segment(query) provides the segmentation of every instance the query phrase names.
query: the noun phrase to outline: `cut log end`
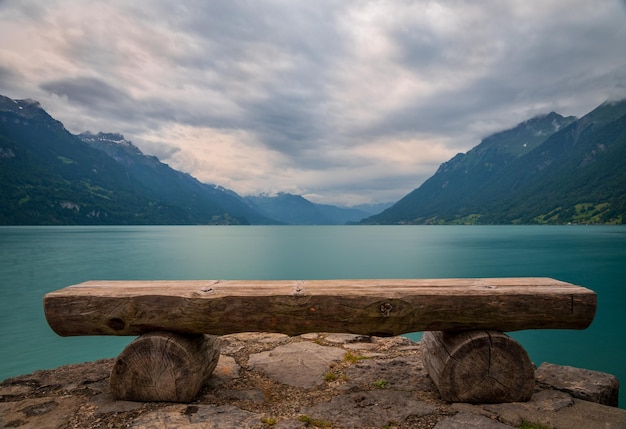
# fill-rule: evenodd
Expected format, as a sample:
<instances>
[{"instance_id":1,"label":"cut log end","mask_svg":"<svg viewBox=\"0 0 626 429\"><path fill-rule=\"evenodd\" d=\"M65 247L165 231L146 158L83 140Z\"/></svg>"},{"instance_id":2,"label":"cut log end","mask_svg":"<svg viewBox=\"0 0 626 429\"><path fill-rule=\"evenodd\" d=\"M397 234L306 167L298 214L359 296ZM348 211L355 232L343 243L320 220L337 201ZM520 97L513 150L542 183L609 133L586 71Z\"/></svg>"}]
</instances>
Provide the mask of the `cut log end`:
<instances>
[{"instance_id":1,"label":"cut log end","mask_svg":"<svg viewBox=\"0 0 626 429\"><path fill-rule=\"evenodd\" d=\"M115 361L110 378L110 388L115 399L137 401L189 402L196 396L215 368L219 357L219 337L207 335L186 335L169 332L153 332L140 336L125 348Z\"/></svg>"},{"instance_id":2,"label":"cut log end","mask_svg":"<svg viewBox=\"0 0 626 429\"><path fill-rule=\"evenodd\" d=\"M526 352L520 344L501 331L475 331L451 332L435 331L425 332L422 341L422 354L424 365L439 391L443 400L451 402L486 403L523 402L529 400L534 390L534 367Z\"/></svg>"}]
</instances>

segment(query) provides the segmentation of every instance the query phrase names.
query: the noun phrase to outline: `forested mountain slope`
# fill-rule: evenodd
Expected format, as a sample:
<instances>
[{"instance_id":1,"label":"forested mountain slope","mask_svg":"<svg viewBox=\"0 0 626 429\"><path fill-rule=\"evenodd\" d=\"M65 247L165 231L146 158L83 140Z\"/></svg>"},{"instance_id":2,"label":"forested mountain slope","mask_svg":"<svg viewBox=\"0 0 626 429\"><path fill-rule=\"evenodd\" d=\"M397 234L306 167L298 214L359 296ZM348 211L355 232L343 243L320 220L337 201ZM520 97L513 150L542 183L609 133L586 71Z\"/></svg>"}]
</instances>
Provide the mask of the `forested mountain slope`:
<instances>
[{"instance_id":1,"label":"forested mountain slope","mask_svg":"<svg viewBox=\"0 0 626 429\"><path fill-rule=\"evenodd\" d=\"M0 95L0 224L18 225L57 224L228 224L275 223L252 209L234 192L215 186L203 184L190 176L172 169L154 157L147 156L121 136L112 134L84 134L79 137L72 134L43 110L37 101L30 100L13 100Z\"/></svg>"},{"instance_id":2,"label":"forested mountain slope","mask_svg":"<svg viewBox=\"0 0 626 429\"><path fill-rule=\"evenodd\" d=\"M509 130L487 137L477 146L465 154L459 154L441 166L432 177L388 209L363 221L367 224L427 224L472 223L500 224L537 223L623 223L626 219L626 101L604 103L580 119L566 118L554 113L528 120Z\"/></svg>"}]
</instances>

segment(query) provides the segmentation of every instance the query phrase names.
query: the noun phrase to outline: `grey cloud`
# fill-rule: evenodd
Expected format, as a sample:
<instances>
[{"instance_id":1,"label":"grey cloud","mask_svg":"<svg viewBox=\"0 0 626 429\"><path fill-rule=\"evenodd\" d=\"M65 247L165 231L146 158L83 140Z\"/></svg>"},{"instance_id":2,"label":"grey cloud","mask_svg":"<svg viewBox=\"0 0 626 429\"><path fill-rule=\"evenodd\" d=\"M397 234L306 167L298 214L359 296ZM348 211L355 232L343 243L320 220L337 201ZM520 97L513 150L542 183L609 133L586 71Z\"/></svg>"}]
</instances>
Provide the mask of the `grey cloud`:
<instances>
[{"instance_id":1,"label":"grey cloud","mask_svg":"<svg viewBox=\"0 0 626 429\"><path fill-rule=\"evenodd\" d=\"M393 202L398 200L410 192L417 187L432 174L397 174L397 175L382 177L376 177L375 180L359 180L337 186L337 183L329 183L325 185L317 185L315 189L315 193L323 195L328 199L330 204L346 205L349 195L356 195L362 197L370 197L372 201L385 202Z\"/></svg>"},{"instance_id":2,"label":"grey cloud","mask_svg":"<svg viewBox=\"0 0 626 429\"><path fill-rule=\"evenodd\" d=\"M607 56L606 51L618 52L626 36L626 27L620 24L626 16L619 8L607 7L599 20L587 19L586 10L569 10L556 20L554 15L543 17L538 13L531 24L525 22L518 27L513 16L499 17L493 22L485 22L484 26L490 28L477 31L480 37L468 38L452 44L426 29L412 28L394 31L394 39L403 55L398 60L416 75L437 77L437 73L449 73L450 86L430 96L416 99L363 131L363 135L386 135L394 132L456 135L461 138L468 130L468 125L479 121L496 120L501 122L501 126L509 126L528 118L523 116L546 112L533 111L533 104L543 109L560 110L566 103L570 109L562 114L579 114L610 97L612 91L622 86L625 78L623 60ZM473 73L477 75L464 84L455 83L455 77ZM473 139L460 144L466 147L476 144L480 136L468 136ZM580 105L572 105L569 95L578 98ZM483 8L484 19L489 19L489 8ZM454 52L446 52L453 47Z\"/></svg>"},{"instance_id":3,"label":"grey cloud","mask_svg":"<svg viewBox=\"0 0 626 429\"><path fill-rule=\"evenodd\" d=\"M538 6L527 2L382 2L329 0L310 2L272 1L202 1L134 3L103 3L99 6L110 12L106 19L93 15L93 9L70 0L24 2L0 2L0 27L10 16L17 17L32 29L44 26L58 43L49 45L60 64L51 75L20 71L9 62L0 66L0 91L26 92L32 87L60 97L50 99L58 106L67 100L69 116L58 118L67 123L80 109L89 120L75 121L81 125L96 122L135 140L175 125L241 132L253 143L280 153L281 167L296 172L345 170L343 188L335 190L319 182L305 186L312 193L384 192L395 193L420 183L424 169L437 166L416 165L414 177L387 171L389 163L361 158L356 150L363 143L432 138L445 142L456 151L466 151L486 135L550 110L565 114L582 114L619 92L626 97L626 62L622 45L626 37L625 2L547 1ZM143 141L141 147L165 159L188 149L183 142L168 142L173 146ZM392 93L396 77L413 79L428 90L404 94ZM84 9L84 19L67 20L69 8ZM382 50L369 32L372 28L384 37ZM73 72L64 74L63 65L75 65ZM371 173L363 174L365 162L371 162ZM24 8L30 5L35 13L29 17ZM9 44L0 40L0 54ZM38 94L19 93L24 99ZM369 15L370 7L381 10ZM110 22L111 17L119 17L120 22ZM193 159L193 153L180 159Z\"/></svg>"},{"instance_id":4,"label":"grey cloud","mask_svg":"<svg viewBox=\"0 0 626 429\"><path fill-rule=\"evenodd\" d=\"M243 129L255 133L265 146L295 159L299 153L312 147L330 131L325 125L326 76L336 58L344 49L336 21L344 7L330 3L305 4L274 2L187 2L172 6L171 2L156 3L151 11L135 8L129 12L157 34L172 32L173 46L163 46L163 52L159 59L163 65L179 72L176 77L181 83L198 89L200 97L207 90L223 97L240 108L241 114L235 115L209 107L211 100L175 100L155 94L152 99L133 99L124 91L122 82L117 86L95 78L64 79L43 84L41 88L60 95L66 95L70 101L97 110L112 118L148 121L157 127L156 120L199 126L230 129ZM82 41L71 43L73 52L87 53L91 44ZM82 55L92 66L103 67L102 55ZM111 57L111 48L106 47L105 58ZM106 67L113 68L114 59ZM91 48L102 45L101 40Z\"/></svg>"},{"instance_id":5,"label":"grey cloud","mask_svg":"<svg viewBox=\"0 0 626 429\"><path fill-rule=\"evenodd\" d=\"M0 0L0 12L8 15L11 19L24 17L40 19L45 15L44 6L31 2L24 1L18 2L10 2L7 0Z\"/></svg>"},{"instance_id":6,"label":"grey cloud","mask_svg":"<svg viewBox=\"0 0 626 429\"><path fill-rule=\"evenodd\" d=\"M449 45L449 41L442 39L440 35L430 29L417 26L412 27L403 27L391 30L391 37L398 46L400 51L399 61L408 67L420 73L430 75L435 74L439 70L451 64L445 64L453 59L447 57L447 50L446 46Z\"/></svg>"},{"instance_id":7,"label":"grey cloud","mask_svg":"<svg viewBox=\"0 0 626 429\"><path fill-rule=\"evenodd\" d=\"M298 153L303 147L313 145L324 133L323 128L326 75L335 59L344 49L336 21L343 7L329 3L296 3L201 2L186 9L179 10L174 28L193 34L199 42L198 48L202 54L189 50L181 65L213 72L222 79L219 83L205 82L210 86L215 85L245 111L243 117L230 119L235 122L227 125L246 128L259 134L266 146L289 155ZM210 117L199 118L210 123Z\"/></svg>"},{"instance_id":8,"label":"grey cloud","mask_svg":"<svg viewBox=\"0 0 626 429\"><path fill-rule=\"evenodd\" d=\"M66 97L70 103L77 103L86 107L98 109L104 106L119 106L132 101L128 94L123 91L116 88L104 81L100 79L88 77L62 79L43 83L39 86L44 90L60 96Z\"/></svg>"},{"instance_id":9,"label":"grey cloud","mask_svg":"<svg viewBox=\"0 0 626 429\"><path fill-rule=\"evenodd\" d=\"M0 90L3 90L2 94L6 94L12 92L10 91L17 82L19 78L19 74L9 68L0 65Z\"/></svg>"},{"instance_id":10,"label":"grey cloud","mask_svg":"<svg viewBox=\"0 0 626 429\"><path fill-rule=\"evenodd\" d=\"M85 111L85 115L90 117L102 127L110 126L117 127L122 123L123 129L102 129L106 131L123 132L127 133L132 131L141 132L145 131L146 127L156 127L161 118L171 116L169 111L163 106L168 103L156 102L152 100L136 100L125 90L112 85L101 79L88 77L61 79L42 83L39 87L43 90L61 97L65 97L70 105L78 105ZM84 129L74 131L84 131Z\"/></svg>"},{"instance_id":11,"label":"grey cloud","mask_svg":"<svg viewBox=\"0 0 626 429\"><path fill-rule=\"evenodd\" d=\"M178 105L172 100L156 95L152 97L140 99L135 99L126 91L110 84L101 79L89 77L63 79L41 83L40 88L61 97L66 97L69 103L80 105L95 116L107 119L113 122L124 122L130 124L139 123L138 133L146 128L158 128L161 121L176 122L198 126L208 126L215 125L217 121L213 120L202 111L187 105ZM219 122L223 127L225 121Z\"/></svg>"},{"instance_id":12,"label":"grey cloud","mask_svg":"<svg viewBox=\"0 0 626 429\"><path fill-rule=\"evenodd\" d=\"M145 154L155 156L162 161L166 161L172 157L175 154L181 151L180 147L149 141L141 140L133 142L138 146L140 146L142 151Z\"/></svg>"},{"instance_id":13,"label":"grey cloud","mask_svg":"<svg viewBox=\"0 0 626 429\"><path fill-rule=\"evenodd\" d=\"M186 10L176 28L184 28L202 38L208 46L213 46L217 52L227 57L246 58L255 55L254 49L266 45L279 51L295 53L310 61L321 61L326 52L318 49L322 46L326 49L332 48L328 41L336 38L336 16L343 8L330 2L301 3L283 2L250 2L232 1L230 2L200 2L192 9Z\"/></svg>"},{"instance_id":14,"label":"grey cloud","mask_svg":"<svg viewBox=\"0 0 626 429\"><path fill-rule=\"evenodd\" d=\"M267 147L280 152L288 156L296 158L326 137L329 131L326 126L320 107L323 102L318 94L308 94L315 91L305 90L306 94L298 94L295 87L293 90L275 90L269 99L258 102L253 101L245 103L246 111L246 121L262 138L264 143ZM287 84L294 85L293 82Z\"/></svg>"}]
</instances>

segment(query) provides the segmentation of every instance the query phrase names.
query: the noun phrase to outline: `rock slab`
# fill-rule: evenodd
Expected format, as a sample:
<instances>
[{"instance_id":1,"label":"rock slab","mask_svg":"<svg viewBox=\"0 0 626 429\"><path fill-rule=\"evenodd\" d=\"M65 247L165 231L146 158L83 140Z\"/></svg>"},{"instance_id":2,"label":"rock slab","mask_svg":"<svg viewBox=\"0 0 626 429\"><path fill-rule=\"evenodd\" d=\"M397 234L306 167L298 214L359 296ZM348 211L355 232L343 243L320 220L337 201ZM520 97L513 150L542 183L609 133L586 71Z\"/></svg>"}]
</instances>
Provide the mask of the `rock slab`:
<instances>
[{"instance_id":1,"label":"rock slab","mask_svg":"<svg viewBox=\"0 0 626 429\"><path fill-rule=\"evenodd\" d=\"M538 382L550 386L555 389L565 392L576 398L614 407L618 406L619 400L619 381L614 375L601 372L567 366L557 365L549 363L543 363L536 371L536 378Z\"/></svg>"},{"instance_id":2,"label":"rock slab","mask_svg":"<svg viewBox=\"0 0 626 429\"><path fill-rule=\"evenodd\" d=\"M259 370L280 383L303 388L311 388L324 383L324 374L329 370L332 363L340 361L347 352L339 347L327 347L308 342L297 342L277 347L273 350L250 355L248 363L248 368Z\"/></svg>"},{"instance_id":3,"label":"rock slab","mask_svg":"<svg viewBox=\"0 0 626 429\"><path fill-rule=\"evenodd\" d=\"M353 393L335 397L328 402L324 402L304 410L305 415L316 421L331 423L334 427L356 428L389 426L403 421L410 415L423 416L433 413L437 409L434 405L418 400L415 396L405 392L376 390L363 392Z\"/></svg>"}]
</instances>

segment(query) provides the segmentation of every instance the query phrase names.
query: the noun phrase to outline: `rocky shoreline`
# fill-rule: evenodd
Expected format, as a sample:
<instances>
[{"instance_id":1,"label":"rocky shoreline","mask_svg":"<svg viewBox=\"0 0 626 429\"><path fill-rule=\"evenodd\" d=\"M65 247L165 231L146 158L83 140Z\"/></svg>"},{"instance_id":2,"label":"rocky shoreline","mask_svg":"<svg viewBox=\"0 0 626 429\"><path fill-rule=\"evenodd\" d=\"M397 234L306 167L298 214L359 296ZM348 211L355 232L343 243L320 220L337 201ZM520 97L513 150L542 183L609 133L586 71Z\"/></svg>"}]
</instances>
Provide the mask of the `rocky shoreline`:
<instances>
[{"instance_id":1,"label":"rocky shoreline","mask_svg":"<svg viewBox=\"0 0 626 429\"><path fill-rule=\"evenodd\" d=\"M65 366L8 379L0 383L0 428L32 428L43 429L90 428L271 428L290 429L312 427L353 428L424 428L447 429L461 428L506 429L531 423L541 427L560 429L626 428L626 410L617 408L618 382L613 375L544 363L537 368L535 393L530 401L525 403L485 404L448 403L441 401L437 390L422 366L420 344L403 337L380 338L345 334L309 334L293 337L280 334L244 333L223 337L220 360L209 382L194 401L188 404L116 401L110 396L108 384L113 359Z\"/></svg>"}]
</instances>

